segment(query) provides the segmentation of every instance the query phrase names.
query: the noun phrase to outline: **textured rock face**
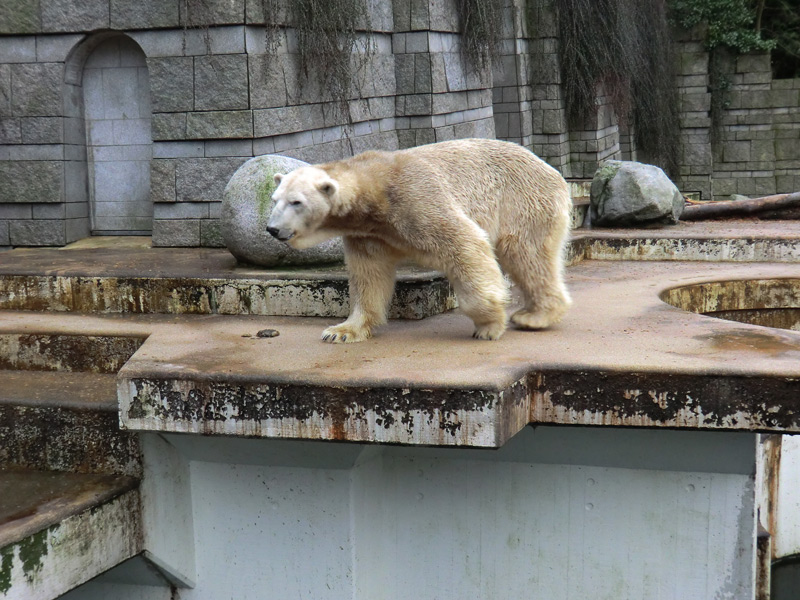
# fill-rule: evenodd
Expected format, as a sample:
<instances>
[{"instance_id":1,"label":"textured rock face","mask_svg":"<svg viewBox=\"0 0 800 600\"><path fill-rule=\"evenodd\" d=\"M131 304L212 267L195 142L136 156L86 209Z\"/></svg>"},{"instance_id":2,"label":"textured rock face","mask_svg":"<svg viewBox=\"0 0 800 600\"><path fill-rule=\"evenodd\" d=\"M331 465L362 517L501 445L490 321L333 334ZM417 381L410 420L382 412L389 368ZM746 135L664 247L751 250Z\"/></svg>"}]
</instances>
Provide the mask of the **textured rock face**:
<instances>
[{"instance_id":1,"label":"textured rock face","mask_svg":"<svg viewBox=\"0 0 800 600\"><path fill-rule=\"evenodd\" d=\"M337 238L305 250L295 250L273 238L265 230L273 206L272 195L275 189L273 177L277 173L285 173L308 164L302 161L277 155L264 155L249 160L236 171L224 190L221 217L221 233L226 246L240 262L262 266L293 266L339 262L343 260L343 251L341 239Z\"/></svg>"},{"instance_id":2,"label":"textured rock face","mask_svg":"<svg viewBox=\"0 0 800 600\"><path fill-rule=\"evenodd\" d=\"M611 226L649 224L672 224L677 222L683 210L684 202L682 194L661 169L655 166L634 162L609 160L603 163L595 174L591 187L591 222L596 225Z\"/></svg>"}]
</instances>

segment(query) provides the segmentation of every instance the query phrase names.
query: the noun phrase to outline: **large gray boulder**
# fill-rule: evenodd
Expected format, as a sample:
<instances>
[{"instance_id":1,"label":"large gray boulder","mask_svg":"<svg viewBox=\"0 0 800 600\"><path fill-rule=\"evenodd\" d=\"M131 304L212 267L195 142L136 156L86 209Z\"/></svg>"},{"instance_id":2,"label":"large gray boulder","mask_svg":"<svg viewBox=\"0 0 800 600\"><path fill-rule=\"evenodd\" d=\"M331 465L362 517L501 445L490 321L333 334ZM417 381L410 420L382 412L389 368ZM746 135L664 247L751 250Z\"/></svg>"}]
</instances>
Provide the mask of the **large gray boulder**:
<instances>
[{"instance_id":1,"label":"large gray boulder","mask_svg":"<svg viewBox=\"0 0 800 600\"><path fill-rule=\"evenodd\" d=\"M684 198L678 189L661 169L655 166L636 162L609 160L602 163L596 172L591 185L591 221L592 225L611 226L662 224L677 224L684 207Z\"/></svg>"},{"instance_id":2,"label":"large gray boulder","mask_svg":"<svg viewBox=\"0 0 800 600\"><path fill-rule=\"evenodd\" d=\"M310 265L341 262L343 258L343 248L341 239L337 238L305 250L296 250L275 239L267 233L266 226L273 207L272 195L275 189L274 178L275 173L286 173L309 164L292 158L276 155L264 155L250 159L235 172L224 190L221 214L221 233L227 248L241 262L265 267Z\"/></svg>"}]
</instances>

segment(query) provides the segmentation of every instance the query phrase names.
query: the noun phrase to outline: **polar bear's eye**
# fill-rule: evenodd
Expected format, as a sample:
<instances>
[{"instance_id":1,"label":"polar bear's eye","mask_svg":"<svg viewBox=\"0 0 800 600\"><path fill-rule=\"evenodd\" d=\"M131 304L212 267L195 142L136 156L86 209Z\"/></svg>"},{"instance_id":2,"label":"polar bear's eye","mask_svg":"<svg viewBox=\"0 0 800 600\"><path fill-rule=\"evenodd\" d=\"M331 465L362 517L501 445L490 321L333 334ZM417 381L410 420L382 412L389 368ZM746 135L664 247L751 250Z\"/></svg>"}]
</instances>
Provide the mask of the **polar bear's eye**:
<instances>
[{"instance_id":1,"label":"polar bear's eye","mask_svg":"<svg viewBox=\"0 0 800 600\"><path fill-rule=\"evenodd\" d=\"M289 202L291 206L299 206L303 203L299 200L293 200Z\"/></svg>"}]
</instances>

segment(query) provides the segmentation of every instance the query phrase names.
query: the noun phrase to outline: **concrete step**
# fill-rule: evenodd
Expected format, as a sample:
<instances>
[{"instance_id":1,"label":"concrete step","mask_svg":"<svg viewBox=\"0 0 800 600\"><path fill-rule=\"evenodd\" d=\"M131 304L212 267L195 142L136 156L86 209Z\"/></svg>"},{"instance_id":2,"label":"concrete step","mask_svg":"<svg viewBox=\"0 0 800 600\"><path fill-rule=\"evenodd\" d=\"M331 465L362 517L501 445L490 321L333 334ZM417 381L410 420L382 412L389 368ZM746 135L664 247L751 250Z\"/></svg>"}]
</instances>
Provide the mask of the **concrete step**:
<instances>
[{"instance_id":1,"label":"concrete step","mask_svg":"<svg viewBox=\"0 0 800 600\"><path fill-rule=\"evenodd\" d=\"M348 276L344 265L290 269L267 269L239 265L226 249L124 248L95 252L91 249L31 251L25 249L13 250L5 254L0 269L0 309L103 313L165 314L239 314L243 315L345 317L349 314ZM395 295L390 308L390 318L421 319L456 307L455 295L444 275L432 270L403 267L398 272Z\"/></svg>"},{"instance_id":2,"label":"concrete step","mask_svg":"<svg viewBox=\"0 0 800 600\"><path fill-rule=\"evenodd\" d=\"M48 600L58 597L79 585L141 552L141 514L137 479L129 476L66 473L61 472L5 470L0 472L0 594L5 599Z\"/></svg>"},{"instance_id":3,"label":"concrete step","mask_svg":"<svg viewBox=\"0 0 800 600\"><path fill-rule=\"evenodd\" d=\"M31 371L82 372L101 374L114 374L120 369L141 345L145 341L143 337L102 335L83 335L79 333L24 333L10 332L0 334L0 369Z\"/></svg>"},{"instance_id":4,"label":"concrete step","mask_svg":"<svg viewBox=\"0 0 800 600\"><path fill-rule=\"evenodd\" d=\"M574 230L582 227L588 211L590 203L590 196L591 180L585 179L574 179L567 180L570 188L570 194L573 202L573 206L571 214L571 222L570 227Z\"/></svg>"},{"instance_id":5,"label":"concrete step","mask_svg":"<svg viewBox=\"0 0 800 600\"><path fill-rule=\"evenodd\" d=\"M136 435L119 429L115 375L77 372L13 371L0 371L0 468L48 470L78 473L119 474L138 477L142 472Z\"/></svg>"}]
</instances>

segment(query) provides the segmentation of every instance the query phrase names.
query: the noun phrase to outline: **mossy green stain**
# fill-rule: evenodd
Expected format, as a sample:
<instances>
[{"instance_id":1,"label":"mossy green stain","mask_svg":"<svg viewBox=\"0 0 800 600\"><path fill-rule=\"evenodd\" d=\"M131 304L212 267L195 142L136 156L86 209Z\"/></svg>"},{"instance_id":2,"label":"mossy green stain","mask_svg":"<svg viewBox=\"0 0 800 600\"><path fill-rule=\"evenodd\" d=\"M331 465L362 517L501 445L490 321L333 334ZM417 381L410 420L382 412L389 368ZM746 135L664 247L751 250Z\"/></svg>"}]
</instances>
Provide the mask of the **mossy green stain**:
<instances>
[{"instance_id":1,"label":"mossy green stain","mask_svg":"<svg viewBox=\"0 0 800 600\"><path fill-rule=\"evenodd\" d=\"M617 163L606 162L598 169L597 176L604 181L608 181L614 177L617 173L621 167L621 165Z\"/></svg>"},{"instance_id":2,"label":"mossy green stain","mask_svg":"<svg viewBox=\"0 0 800 600\"><path fill-rule=\"evenodd\" d=\"M11 588L11 572L14 553L14 546L8 546L0 550L0 593L4 594Z\"/></svg>"},{"instance_id":3,"label":"mossy green stain","mask_svg":"<svg viewBox=\"0 0 800 600\"><path fill-rule=\"evenodd\" d=\"M23 573L28 581L32 582L34 576L40 569L42 565L44 556L48 555L48 546L47 542L48 536L48 530L43 530L31 536L20 542L19 547L19 557L22 563Z\"/></svg>"},{"instance_id":4,"label":"mossy green stain","mask_svg":"<svg viewBox=\"0 0 800 600\"><path fill-rule=\"evenodd\" d=\"M270 175L257 184L256 195L258 206L258 210L259 218L263 218L268 214L272 200L272 195L275 189L275 186L273 180L273 175Z\"/></svg>"}]
</instances>

